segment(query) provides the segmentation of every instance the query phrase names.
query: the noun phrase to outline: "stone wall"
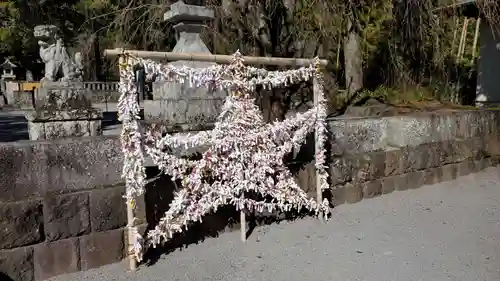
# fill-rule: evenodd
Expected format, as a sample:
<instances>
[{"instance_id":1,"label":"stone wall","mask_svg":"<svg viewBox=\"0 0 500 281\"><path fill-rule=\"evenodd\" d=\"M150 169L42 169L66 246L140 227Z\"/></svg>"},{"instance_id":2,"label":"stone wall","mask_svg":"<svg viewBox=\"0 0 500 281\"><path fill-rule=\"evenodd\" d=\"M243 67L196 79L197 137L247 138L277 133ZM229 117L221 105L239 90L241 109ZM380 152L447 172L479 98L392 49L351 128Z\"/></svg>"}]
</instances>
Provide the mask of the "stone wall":
<instances>
[{"instance_id":1,"label":"stone wall","mask_svg":"<svg viewBox=\"0 0 500 281\"><path fill-rule=\"evenodd\" d=\"M119 261L125 256L124 229L126 222L126 208L122 196L124 188L120 176L122 164L121 146L118 137L102 137L49 141L31 141L0 144L0 217L0 271L14 280L42 280L55 275L87 269ZM447 180L483 169L498 162L496 156L500 154L500 112L490 111L469 111L394 117L337 119L329 122L333 142L330 148L332 189L324 195L331 197L333 205L354 202L392 192ZM168 178L164 177L149 184L144 200L139 200L139 218L142 229L155 223L168 207L174 188ZM205 228L196 226L191 228L193 236L210 235L222 225L226 225L232 215L230 210L224 217L204 219ZM309 163L306 168L298 171L298 182L311 196L315 196L315 182L313 164ZM153 168L148 168L146 173L156 176L159 172ZM310 150L305 149L306 158L313 155ZM186 242L175 242L169 246L179 245Z\"/></svg>"},{"instance_id":2,"label":"stone wall","mask_svg":"<svg viewBox=\"0 0 500 281\"><path fill-rule=\"evenodd\" d=\"M15 108L24 109L31 109L34 107L32 99L32 88L35 88L35 95L38 95L37 91L40 87L40 83L36 82L37 83L24 82L21 81L17 82L7 82L7 91L6 95L7 99L7 104ZM121 94L118 90L118 82L83 82L84 87L91 93L90 97L92 103L117 103ZM144 100L142 96L139 96L140 100Z\"/></svg>"},{"instance_id":3,"label":"stone wall","mask_svg":"<svg viewBox=\"0 0 500 281\"><path fill-rule=\"evenodd\" d=\"M366 198L371 198L398 190L404 190L449 180L478 171L497 164L500 153L500 111L462 111L432 114L422 113L417 115L376 118L357 118L331 121L330 126L332 137L330 173L332 182L331 196L333 205L345 203L354 203Z\"/></svg>"},{"instance_id":4,"label":"stone wall","mask_svg":"<svg viewBox=\"0 0 500 281\"><path fill-rule=\"evenodd\" d=\"M120 97L119 86L119 82L84 82L84 87L89 90L92 94L91 95L91 101L93 104L100 103L117 103ZM139 100L141 101L143 100L143 96L139 94Z\"/></svg>"},{"instance_id":5,"label":"stone wall","mask_svg":"<svg viewBox=\"0 0 500 281\"><path fill-rule=\"evenodd\" d=\"M59 274L89 269L121 260L124 255L123 228L126 223L126 208L122 196L124 189L120 176L122 159L119 140L115 138L101 138L70 139L48 142L22 142L2 144L0 148L0 169L2 173L0 180L0 264L0 273L4 273L13 280L42 280Z\"/></svg>"},{"instance_id":6,"label":"stone wall","mask_svg":"<svg viewBox=\"0 0 500 281\"><path fill-rule=\"evenodd\" d=\"M8 105L12 105L15 109L16 108L27 110L30 110L34 108L33 97L33 96L32 92L26 91L14 91L12 94L12 100L13 98L12 104L8 103Z\"/></svg>"}]
</instances>

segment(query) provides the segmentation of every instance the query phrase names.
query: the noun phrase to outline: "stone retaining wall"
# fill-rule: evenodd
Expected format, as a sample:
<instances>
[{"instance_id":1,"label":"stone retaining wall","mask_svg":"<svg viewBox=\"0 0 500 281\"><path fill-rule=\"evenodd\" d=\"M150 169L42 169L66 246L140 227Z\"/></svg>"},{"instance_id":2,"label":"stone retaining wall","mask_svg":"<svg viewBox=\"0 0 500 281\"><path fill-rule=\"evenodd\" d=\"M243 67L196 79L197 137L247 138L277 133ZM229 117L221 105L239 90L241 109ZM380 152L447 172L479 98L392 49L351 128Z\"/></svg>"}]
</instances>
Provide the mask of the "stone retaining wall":
<instances>
[{"instance_id":1,"label":"stone retaining wall","mask_svg":"<svg viewBox=\"0 0 500 281\"><path fill-rule=\"evenodd\" d=\"M0 145L0 169L2 173L0 180L0 264L0 271L16 281L44 280L55 275L93 268L121 260L124 255L123 228L126 223L126 207L122 198L124 187L121 183L120 174L122 159L117 138L99 138L71 139L49 142L19 142Z\"/></svg>"},{"instance_id":2,"label":"stone retaining wall","mask_svg":"<svg viewBox=\"0 0 500 281\"><path fill-rule=\"evenodd\" d=\"M92 104L99 103L117 103L119 99L120 95L120 93L121 92L109 90L111 91L92 91L91 100Z\"/></svg>"},{"instance_id":3,"label":"stone retaining wall","mask_svg":"<svg viewBox=\"0 0 500 281\"><path fill-rule=\"evenodd\" d=\"M28 91L16 91L12 93L12 101L8 101L13 103L8 105L12 105L15 108L30 110L34 108L33 95L33 93Z\"/></svg>"},{"instance_id":4,"label":"stone retaining wall","mask_svg":"<svg viewBox=\"0 0 500 281\"><path fill-rule=\"evenodd\" d=\"M330 194L333 205L358 202L364 198L370 198L395 191L409 189L449 180L481 170L498 163L500 152L500 111L462 111L433 114L426 113L410 116L401 116L377 118L358 118L330 121L330 130L333 134L330 170L332 189Z\"/></svg>"},{"instance_id":5,"label":"stone retaining wall","mask_svg":"<svg viewBox=\"0 0 500 281\"><path fill-rule=\"evenodd\" d=\"M126 208L122 196L124 188L120 176L122 164L121 146L118 137L101 137L70 139L54 141L31 141L0 144L0 217L0 275L5 274L13 280L33 281L45 279L55 275L88 269L121 260L125 256L124 229L126 222ZM332 137L330 170L333 189L325 194L331 197L333 204L352 203L391 192L452 179L458 176L477 171L497 163L497 157L500 153L500 113L493 111L470 111L464 112L376 118L339 119L330 121L330 128ZM171 202L173 188L168 180L163 179L149 185L144 200L139 200L139 222L144 229L146 222L154 224ZM311 196L315 196L314 169L312 163L298 173L299 183ZM213 230L215 225L227 221L208 218L204 221ZM200 228L192 227L196 233L201 232Z\"/></svg>"}]
</instances>

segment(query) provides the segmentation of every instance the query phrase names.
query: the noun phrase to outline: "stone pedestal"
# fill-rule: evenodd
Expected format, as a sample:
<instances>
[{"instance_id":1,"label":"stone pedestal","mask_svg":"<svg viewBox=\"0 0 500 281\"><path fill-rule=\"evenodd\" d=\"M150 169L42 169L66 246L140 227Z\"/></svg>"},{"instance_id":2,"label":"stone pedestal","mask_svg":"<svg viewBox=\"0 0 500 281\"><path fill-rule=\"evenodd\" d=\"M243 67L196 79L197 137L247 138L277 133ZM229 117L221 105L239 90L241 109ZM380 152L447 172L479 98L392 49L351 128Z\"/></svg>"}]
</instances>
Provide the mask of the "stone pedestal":
<instances>
[{"instance_id":1,"label":"stone pedestal","mask_svg":"<svg viewBox=\"0 0 500 281\"><path fill-rule=\"evenodd\" d=\"M181 131L202 130L212 127L226 96L226 91L216 91L206 88L191 88L187 81L185 84L174 82L155 82L153 85L153 100L144 100L144 109L145 121L153 123L160 123L167 126L170 131ZM200 37L200 33L204 27L204 22L214 18L214 11L203 6L187 4L181 0L171 5L171 9L163 16L165 20L175 24L174 28L178 33L177 43L172 52L195 53L211 53ZM195 68L202 68L214 65L213 63L189 61L178 61L170 63L175 66L187 66Z\"/></svg>"},{"instance_id":2,"label":"stone pedestal","mask_svg":"<svg viewBox=\"0 0 500 281\"><path fill-rule=\"evenodd\" d=\"M31 140L50 140L71 137L93 136L102 135L102 130L101 125L103 117L102 111L98 109L92 108L89 95L90 93L86 90L81 82L43 82L35 99L35 110L26 113L26 118L28 121L29 135Z\"/></svg>"}]
</instances>

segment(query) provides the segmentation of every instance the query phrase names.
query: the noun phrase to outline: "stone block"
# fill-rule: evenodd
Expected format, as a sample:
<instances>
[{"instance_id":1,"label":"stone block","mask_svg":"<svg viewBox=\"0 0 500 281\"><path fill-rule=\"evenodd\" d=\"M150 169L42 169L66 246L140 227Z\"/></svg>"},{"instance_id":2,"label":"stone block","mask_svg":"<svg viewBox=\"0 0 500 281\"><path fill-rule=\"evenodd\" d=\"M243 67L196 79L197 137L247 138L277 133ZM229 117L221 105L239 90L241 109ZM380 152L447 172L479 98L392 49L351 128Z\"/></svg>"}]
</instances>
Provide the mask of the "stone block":
<instances>
[{"instance_id":1,"label":"stone block","mask_svg":"<svg viewBox=\"0 0 500 281\"><path fill-rule=\"evenodd\" d=\"M471 159L481 159L487 157L491 156L490 155L487 148L487 139L484 138L488 136L484 136L480 137L469 140L469 142L471 149L472 155Z\"/></svg>"},{"instance_id":2,"label":"stone block","mask_svg":"<svg viewBox=\"0 0 500 281\"><path fill-rule=\"evenodd\" d=\"M425 144L414 147L410 146L411 147L405 147L402 149L401 162L401 168L403 173L407 173L418 170L425 169L429 162L430 155L428 146Z\"/></svg>"},{"instance_id":3,"label":"stone block","mask_svg":"<svg viewBox=\"0 0 500 281\"><path fill-rule=\"evenodd\" d=\"M498 163L498 158L494 157L489 157L484 159L486 162L487 167L492 167L497 165Z\"/></svg>"},{"instance_id":4,"label":"stone block","mask_svg":"<svg viewBox=\"0 0 500 281\"><path fill-rule=\"evenodd\" d=\"M498 156L493 156L491 157L490 158L491 166L494 166L500 164L500 157Z\"/></svg>"},{"instance_id":5,"label":"stone block","mask_svg":"<svg viewBox=\"0 0 500 281\"><path fill-rule=\"evenodd\" d=\"M479 123L480 131L479 131L481 136L485 136L491 134L491 127L490 122L491 124L492 120L493 117L491 113L485 110L480 110L478 111L479 115L478 117L479 119Z\"/></svg>"},{"instance_id":6,"label":"stone block","mask_svg":"<svg viewBox=\"0 0 500 281\"><path fill-rule=\"evenodd\" d=\"M397 175L386 177L381 179L381 184L382 194L387 194L391 193L396 190L403 190L407 188L406 175L407 174L400 174L402 175Z\"/></svg>"},{"instance_id":7,"label":"stone block","mask_svg":"<svg viewBox=\"0 0 500 281\"><path fill-rule=\"evenodd\" d=\"M116 137L99 137L95 138L90 138L68 139L50 142L44 147L47 160L47 164L49 183L45 189L53 193L67 193L82 190L92 189L96 187L117 185L123 182L121 177L123 158L120 140Z\"/></svg>"},{"instance_id":8,"label":"stone block","mask_svg":"<svg viewBox=\"0 0 500 281\"><path fill-rule=\"evenodd\" d=\"M332 136L331 139L332 144L331 151L332 155L342 155L355 152L360 154L362 153L374 151L381 151L387 149L387 118L353 118L351 119L337 120L330 122L328 128Z\"/></svg>"},{"instance_id":9,"label":"stone block","mask_svg":"<svg viewBox=\"0 0 500 281\"><path fill-rule=\"evenodd\" d=\"M42 81L36 96L35 107L39 112L54 113L60 111L68 111L76 113L79 111L91 109L91 91L86 88L83 82L75 81Z\"/></svg>"},{"instance_id":10,"label":"stone block","mask_svg":"<svg viewBox=\"0 0 500 281\"><path fill-rule=\"evenodd\" d=\"M424 169L419 171L415 171L403 174L398 177L395 176L391 177L385 178L383 182L383 192L387 191L385 190L391 191L392 187L391 185L394 185L395 190L402 190L413 189L418 188L426 184L427 180L427 173Z\"/></svg>"},{"instance_id":11,"label":"stone block","mask_svg":"<svg viewBox=\"0 0 500 281\"><path fill-rule=\"evenodd\" d=\"M379 179L375 180L362 183L363 197L363 198L367 199L377 197L381 195L382 193L382 181Z\"/></svg>"},{"instance_id":12,"label":"stone block","mask_svg":"<svg viewBox=\"0 0 500 281\"><path fill-rule=\"evenodd\" d=\"M462 162L468 159L472 159L474 154L473 149L473 147L471 147L471 140L467 140L463 141L458 141L452 144L454 148L453 161L454 162Z\"/></svg>"},{"instance_id":13,"label":"stone block","mask_svg":"<svg viewBox=\"0 0 500 281\"><path fill-rule=\"evenodd\" d=\"M32 197L37 197L43 194L43 188L39 188L41 184L47 183L46 165L44 152L40 144L28 142L17 142L0 145L0 169L1 173L0 180L0 202L18 201Z\"/></svg>"},{"instance_id":14,"label":"stone block","mask_svg":"<svg viewBox=\"0 0 500 281\"><path fill-rule=\"evenodd\" d=\"M373 152L351 155L347 155L343 157L334 157L330 166L330 176L332 185L339 185L351 181L360 182L367 181L383 177L385 173L385 164L386 154L383 150L379 152Z\"/></svg>"},{"instance_id":15,"label":"stone block","mask_svg":"<svg viewBox=\"0 0 500 281\"><path fill-rule=\"evenodd\" d=\"M89 122L88 120L89 132L89 136L98 136L102 135L103 131L102 130L102 121L100 120L90 120Z\"/></svg>"},{"instance_id":16,"label":"stone block","mask_svg":"<svg viewBox=\"0 0 500 281\"><path fill-rule=\"evenodd\" d=\"M487 131L487 127L486 127L484 115L482 110L478 110L478 111L471 112L471 117L472 121L469 125L470 133L470 138L474 138L483 136L485 135Z\"/></svg>"},{"instance_id":17,"label":"stone block","mask_svg":"<svg viewBox=\"0 0 500 281\"><path fill-rule=\"evenodd\" d=\"M439 167L435 168L431 168L423 171L424 174L423 179L423 185L430 185L442 182L442 169Z\"/></svg>"},{"instance_id":18,"label":"stone block","mask_svg":"<svg viewBox=\"0 0 500 281\"><path fill-rule=\"evenodd\" d=\"M438 150L439 164L438 166L454 163L456 158L457 149L456 146L456 142L452 141L446 141L441 143L440 142L439 147L440 149Z\"/></svg>"},{"instance_id":19,"label":"stone block","mask_svg":"<svg viewBox=\"0 0 500 281\"><path fill-rule=\"evenodd\" d=\"M91 227L93 232L100 232L120 228L126 225L127 221L127 207L123 196L125 192L125 188L121 186L110 188L93 190L90 194L90 215Z\"/></svg>"},{"instance_id":20,"label":"stone block","mask_svg":"<svg viewBox=\"0 0 500 281\"><path fill-rule=\"evenodd\" d=\"M474 171L475 172L479 172L491 166L491 158L482 158L484 159L475 160L473 161Z\"/></svg>"},{"instance_id":21,"label":"stone block","mask_svg":"<svg viewBox=\"0 0 500 281\"><path fill-rule=\"evenodd\" d=\"M464 140L469 139L473 137L475 129L474 129L472 124L473 124L477 122L476 117L477 117L475 113L471 111L465 111L457 114L456 122L457 124L457 131L456 138Z\"/></svg>"},{"instance_id":22,"label":"stone block","mask_svg":"<svg viewBox=\"0 0 500 281\"><path fill-rule=\"evenodd\" d=\"M456 137L463 139L467 139L479 137L483 136L489 132L488 126L489 118L487 115L490 114L485 111L481 110L470 111L462 112L459 117L457 121L460 127L459 133Z\"/></svg>"},{"instance_id":23,"label":"stone block","mask_svg":"<svg viewBox=\"0 0 500 281\"><path fill-rule=\"evenodd\" d=\"M86 270L121 261L125 255L124 234L122 229L96 233L80 237L79 242L80 240L81 269Z\"/></svg>"},{"instance_id":24,"label":"stone block","mask_svg":"<svg viewBox=\"0 0 500 281\"><path fill-rule=\"evenodd\" d=\"M91 136L89 128L89 121L73 120L67 120L69 121L50 122L44 123L45 138L43 139L51 140L69 137L82 137Z\"/></svg>"},{"instance_id":25,"label":"stone block","mask_svg":"<svg viewBox=\"0 0 500 281\"><path fill-rule=\"evenodd\" d=\"M330 181L333 186L341 184L350 181L355 177L357 172L357 168L359 165L358 158L351 155L347 155L343 157L334 157L330 165Z\"/></svg>"},{"instance_id":26,"label":"stone block","mask_svg":"<svg viewBox=\"0 0 500 281\"><path fill-rule=\"evenodd\" d=\"M48 241L52 241L72 237L79 236L90 232L89 198L88 193L75 193L77 194L57 195L48 196L44 197L45 234Z\"/></svg>"},{"instance_id":27,"label":"stone block","mask_svg":"<svg viewBox=\"0 0 500 281\"><path fill-rule=\"evenodd\" d=\"M171 5L171 9L164 14L164 20L169 22L176 23L182 21L187 21L191 20L196 22L197 21L204 21L209 20L214 18L214 11L211 9L203 6L186 4L182 1L178 1Z\"/></svg>"},{"instance_id":28,"label":"stone block","mask_svg":"<svg viewBox=\"0 0 500 281\"><path fill-rule=\"evenodd\" d=\"M364 154L356 155L356 158L358 158L355 176L353 181L360 182L372 180L383 177L385 173L385 159L386 153L383 151L379 152L373 152Z\"/></svg>"},{"instance_id":29,"label":"stone block","mask_svg":"<svg viewBox=\"0 0 500 281\"><path fill-rule=\"evenodd\" d=\"M95 109L83 109L81 110L52 110L36 110L28 112L26 115L28 122L28 127L31 140L51 140L70 137L74 137L97 136L100 131L90 131L97 128L95 126L91 127L90 122L96 123L101 123L103 118L102 111Z\"/></svg>"},{"instance_id":30,"label":"stone block","mask_svg":"<svg viewBox=\"0 0 500 281\"><path fill-rule=\"evenodd\" d=\"M150 122L161 123L166 126L169 131L190 130L203 130L213 126L223 104L226 96L226 91L214 90L201 87L190 87L188 83L162 82L153 83L153 101L147 100L144 101L144 110L145 120Z\"/></svg>"},{"instance_id":31,"label":"stone block","mask_svg":"<svg viewBox=\"0 0 500 281\"><path fill-rule=\"evenodd\" d=\"M401 159L402 159L404 155L402 150L398 149L396 150L389 150L385 152L385 160L384 175L386 176L390 176L397 175L403 173L403 168Z\"/></svg>"},{"instance_id":32,"label":"stone block","mask_svg":"<svg viewBox=\"0 0 500 281\"><path fill-rule=\"evenodd\" d=\"M29 200L13 203L6 203L0 204L0 249L9 249L13 248L37 243L44 240L43 229L43 209L41 201L37 200Z\"/></svg>"},{"instance_id":33,"label":"stone block","mask_svg":"<svg viewBox=\"0 0 500 281\"><path fill-rule=\"evenodd\" d=\"M345 188L344 186L338 186L334 187L329 190L330 192L331 198L330 200L331 204L335 207L340 205L346 203Z\"/></svg>"},{"instance_id":34,"label":"stone block","mask_svg":"<svg viewBox=\"0 0 500 281\"><path fill-rule=\"evenodd\" d=\"M428 157L426 161L427 164L424 166L427 168L432 168L442 166L444 161L443 144L444 142L434 142L432 143L426 144L428 151Z\"/></svg>"},{"instance_id":35,"label":"stone block","mask_svg":"<svg viewBox=\"0 0 500 281\"><path fill-rule=\"evenodd\" d=\"M13 94L13 104L10 104L17 108L25 110L30 110L34 108L34 106L32 98L32 94L29 92L21 90L22 91L15 91Z\"/></svg>"},{"instance_id":36,"label":"stone block","mask_svg":"<svg viewBox=\"0 0 500 281\"><path fill-rule=\"evenodd\" d=\"M433 126L431 117L428 115L420 115L418 116L397 116L388 118L387 135L387 142L389 146L396 147L417 146L424 143L439 141Z\"/></svg>"},{"instance_id":37,"label":"stone block","mask_svg":"<svg viewBox=\"0 0 500 281\"><path fill-rule=\"evenodd\" d=\"M71 238L52 242L39 244L34 247L34 264L35 280L44 280L62 274L75 272L80 270L80 264L79 243L78 238Z\"/></svg>"},{"instance_id":38,"label":"stone block","mask_svg":"<svg viewBox=\"0 0 500 281\"><path fill-rule=\"evenodd\" d=\"M433 167L435 161L433 158L434 154L433 147L429 145L431 144L429 143L425 143L415 147L415 151L414 155L417 157L418 169L418 170L427 169Z\"/></svg>"},{"instance_id":39,"label":"stone block","mask_svg":"<svg viewBox=\"0 0 500 281\"><path fill-rule=\"evenodd\" d=\"M343 186L344 192L345 202L350 204L355 203L356 203L362 200L363 196L363 192L362 185L358 184L354 184L348 183Z\"/></svg>"},{"instance_id":40,"label":"stone block","mask_svg":"<svg viewBox=\"0 0 500 281\"><path fill-rule=\"evenodd\" d=\"M10 250L0 250L0 280L10 281L8 280L17 281L35 281L33 262L33 247L22 247Z\"/></svg>"},{"instance_id":41,"label":"stone block","mask_svg":"<svg viewBox=\"0 0 500 281\"><path fill-rule=\"evenodd\" d=\"M467 160L456 164L457 170L457 176L465 176L470 174L474 172L474 161L472 160Z\"/></svg>"},{"instance_id":42,"label":"stone block","mask_svg":"<svg viewBox=\"0 0 500 281\"><path fill-rule=\"evenodd\" d=\"M435 143L430 143L424 144L420 146L420 151L422 152L421 159L421 169L426 169L433 168L437 167L441 165L440 160L441 156L439 155L441 154L436 151L440 150L441 146L440 143L434 142Z\"/></svg>"},{"instance_id":43,"label":"stone block","mask_svg":"<svg viewBox=\"0 0 500 281\"><path fill-rule=\"evenodd\" d=\"M489 136L486 140L486 144L487 150L489 155L494 156L500 156L500 137L497 135L491 135L493 136Z\"/></svg>"},{"instance_id":44,"label":"stone block","mask_svg":"<svg viewBox=\"0 0 500 281\"><path fill-rule=\"evenodd\" d=\"M500 123L500 115L498 111L488 111L489 118L489 122L488 126L490 131L490 135L496 135L499 133L500 133L499 127Z\"/></svg>"},{"instance_id":45,"label":"stone block","mask_svg":"<svg viewBox=\"0 0 500 281\"><path fill-rule=\"evenodd\" d=\"M28 127L29 139L32 140L44 140L46 135L44 123L36 123L30 122L28 123Z\"/></svg>"},{"instance_id":46,"label":"stone block","mask_svg":"<svg viewBox=\"0 0 500 281\"><path fill-rule=\"evenodd\" d=\"M449 181L455 179L457 176L457 168L456 164L450 164L440 167L441 171L441 180L444 181Z\"/></svg>"},{"instance_id":47,"label":"stone block","mask_svg":"<svg viewBox=\"0 0 500 281\"><path fill-rule=\"evenodd\" d=\"M122 183L121 172L123 160L120 139L116 136L100 136L102 137L65 139L54 141L24 142L17 142L0 145L0 170L3 175L0 179L0 202L7 202L24 200L31 197L38 197L43 196L47 193L68 193L77 190L93 189L95 187L116 185Z\"/></svg>"},{"instance_id":48,"label":"stone block","mask_svg":"<svg viewBox=\"0 0 500 281\"><path fill-rule=\"evenodd\" d=\"M427 179L428 173L424 170L420 170L422 171L416 171L406 174L407 189L415 189L420 187L426 184L427 183Z\"/></svg>"},{"instance_id":49,"label":"stone block","mask_svg":"<svg viewBox=\"0 0 500 281\"><path fill-rule=\"evenodd\" d=\"M456 116L447 114L439 114L437 115L431 115L432 122L433 126L433 130L436 135L435 141L438 142L446 141L450 140L454 140L458 129L456 121Z\"/></svg>"}]
</instances>

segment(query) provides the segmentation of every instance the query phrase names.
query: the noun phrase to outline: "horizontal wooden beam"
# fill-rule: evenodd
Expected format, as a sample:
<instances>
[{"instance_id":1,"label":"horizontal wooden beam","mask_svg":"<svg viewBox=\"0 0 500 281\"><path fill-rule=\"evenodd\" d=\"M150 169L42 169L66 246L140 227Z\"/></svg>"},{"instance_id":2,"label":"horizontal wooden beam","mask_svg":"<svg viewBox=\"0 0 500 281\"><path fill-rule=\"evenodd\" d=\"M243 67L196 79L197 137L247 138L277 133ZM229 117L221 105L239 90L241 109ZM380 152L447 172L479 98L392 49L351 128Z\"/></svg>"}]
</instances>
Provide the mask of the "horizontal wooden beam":
<instances>
[{"instance_id":1,"label":"horizontal wooden beam","mask_svg":"<svg viewBox=\"0 0 500 281\"><path fill-rule=\"evenodd\" d=\"M223 64L230 64L233 59L233 55L217 55L201 53L160 52L116 49L106 49L103 54L108 57L115 57L124 54L128 54L132 56L154 60L180 61L178 60L190 61L211 62ZM243 56L246 65L263 65L286 66L293 66L297 67L308 66L314 63L314 59L289 58L269 57L261 57ZM320 65L325 66L328 64L328 60L319 60Z\"/></svg>"}]
</instances>

